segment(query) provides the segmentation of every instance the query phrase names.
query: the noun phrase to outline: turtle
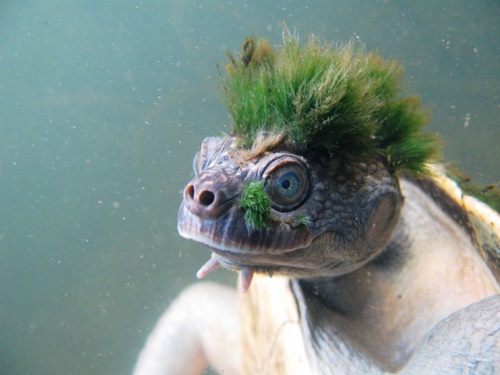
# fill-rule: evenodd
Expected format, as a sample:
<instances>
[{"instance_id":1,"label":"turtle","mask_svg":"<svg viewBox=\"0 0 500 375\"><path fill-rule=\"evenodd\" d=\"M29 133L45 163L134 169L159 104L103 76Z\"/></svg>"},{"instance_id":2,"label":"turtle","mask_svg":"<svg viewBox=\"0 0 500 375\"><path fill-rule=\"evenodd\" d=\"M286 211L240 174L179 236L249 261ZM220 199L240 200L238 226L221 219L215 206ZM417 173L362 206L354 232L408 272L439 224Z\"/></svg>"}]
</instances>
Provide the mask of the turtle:
<instances>
[{"instance_id":1,"label":"turtle","mask_svg":"<svg viewBox=\"0 0 500 375\"><path fill-rule=\"evenodd\" d=\"M194 160L195 177L186 185L178 215L178 231L182 237L201 243L211 250L211 259L197 272L200 279L220 266L240 273L238 290L208 282L197 283L182 292L163 315L141 351L135 369L135 374L199 374L209 364L223 374L347 374L500 373L500 216L493 207L498 207L498 189L485 189L477 199L462 190L439 160L440 139L423 131L431 117L416 96L405 93L402 66L353 42L331 45L312 37L302 46L297 37L285 29L282 45L273 49L267 40L254 36L245 39L241 60L229 54L230 62L221 76L221 95L233 122L232 134L206 138ZM478 199L489 198L491 207Z\"/></svg>"}]
</instances>

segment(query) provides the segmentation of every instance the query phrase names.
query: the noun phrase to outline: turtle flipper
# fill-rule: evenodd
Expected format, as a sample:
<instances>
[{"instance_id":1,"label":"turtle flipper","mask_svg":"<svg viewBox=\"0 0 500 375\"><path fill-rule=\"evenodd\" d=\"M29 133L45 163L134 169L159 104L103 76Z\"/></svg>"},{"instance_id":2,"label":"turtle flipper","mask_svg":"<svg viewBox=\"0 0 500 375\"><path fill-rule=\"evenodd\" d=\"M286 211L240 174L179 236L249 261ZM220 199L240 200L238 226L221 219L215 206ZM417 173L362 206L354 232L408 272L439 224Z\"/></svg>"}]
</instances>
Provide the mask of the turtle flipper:
<instances>
[{"instance_id":1,"label":"turtle flipper","mask_svg":"<svg viewBox=\"0 0 500 375\"><path fill-rule=\"evenodd\" d=\"M484 374L494 374L500 369L500 295L495 295L470 305L452 314L434 327L417 349L402 373L406 375L413 374L449 374L462 373L464 369L471 369L471 373Z\"/></svg>"},{"instance_id":2,"label":"turtle flipper","mask_svg":"<svg viewBox=\"0 0 500 375\"><path fill-rule=\"evenodd\" d=\"M237 302L236 290L210 282L204 282L193 285L182 292L174 301L159 320L149 337L138 358L133 374L139 375L188 374L201 374L208 365L225 374L239 374L239 345L236 300Z\"/></svg>"}]
</instances>

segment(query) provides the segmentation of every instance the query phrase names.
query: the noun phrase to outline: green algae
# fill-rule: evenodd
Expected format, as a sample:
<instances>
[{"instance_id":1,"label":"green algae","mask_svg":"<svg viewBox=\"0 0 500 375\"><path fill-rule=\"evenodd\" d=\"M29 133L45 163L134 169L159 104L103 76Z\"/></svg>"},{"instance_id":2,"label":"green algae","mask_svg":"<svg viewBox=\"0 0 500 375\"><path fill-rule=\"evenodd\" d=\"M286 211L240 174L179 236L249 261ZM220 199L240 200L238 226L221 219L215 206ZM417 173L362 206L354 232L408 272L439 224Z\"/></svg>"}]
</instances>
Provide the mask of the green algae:
<instances>
[{"instance_id":1,"label":"green algae","mask_svg":"<svg viewBox=\"0 0 500 375\"><path fill-rule=\"evenodd\" d=\"M389 61L374 53L367 53L351 44L332 46L320 43L317 39L311 37L305 46L300 46L298 41L285 29L283 45L273 51L266 40L254 36L245 41L242 59L238 61L230 55L231 62L222 83L222 96L233 121L233 134L237 137L240 147L251 148L259 133L266 132L284 135L286 145L291 152L306 154L313 153L331 155L349 160L370 160L383 157L392 171L404 170L411 173L426 173L425 164L437 155L438 143L434 135L425 134L422 129L429 121L429 111L420 109L418 97L405 95L403 84L403 68L395 61Z\"/></svg>"},{"instance_id":2,"label":"green algae","mask_svg":"<svg viewBox=\"0 0 500 375\"><path fill-rule=\"evenodd\" d=\"M470 177L459 171L455 166L451 165L446 167L446 174L458 184L462 191L466 194L474 197L486 204L494 210L500 213L500 183L484 185L475 183Z\"/></svg>"},{"instance_id":3,"label":"green algae","mask_svg":"<svg viewBox=\"0 0 500 375\"><path fill-rule=\"evenodd\" d=\"M252 181L244 188L239 199L239 206L244 212L245 223L249 232L252 232L256 230L260 230L266 227L271 215L271 202L269 197L264 190L264 181Z\"/></svg>"}]
</instances>

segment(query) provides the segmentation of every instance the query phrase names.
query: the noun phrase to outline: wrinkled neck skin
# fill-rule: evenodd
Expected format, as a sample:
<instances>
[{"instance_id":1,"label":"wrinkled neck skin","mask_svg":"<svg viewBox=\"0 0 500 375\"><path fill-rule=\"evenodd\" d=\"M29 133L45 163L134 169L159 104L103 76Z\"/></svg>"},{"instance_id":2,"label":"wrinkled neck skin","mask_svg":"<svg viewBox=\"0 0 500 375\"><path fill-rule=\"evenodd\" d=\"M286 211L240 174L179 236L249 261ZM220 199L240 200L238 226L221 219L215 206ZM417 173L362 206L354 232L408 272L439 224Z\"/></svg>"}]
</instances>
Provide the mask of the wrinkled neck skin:
<instances>
[{"instance_id":1,"label":"wrinkled neck skin","mask_svg":"<svg viewBox=\"0 0 500 375\"><path fill-rule=\"evenodd\" d=\"M342 356L336 347L331 347L336 338L348 341L353 348L361 348L364 356L358 357L361 362L367 358L373 359L378 368L388 371L396 371L406 363L421 340L434 325L451 313L479 300L499 292L499 287L493 275L472 245L467 233L435 204L433 200L412 182L401 180L401 186L405 201L398 224L388 246L377 258L353 272L339 277L301 278L292 282L303 316L308 315L308 319L303 319L306 332L312 337L310 351L323 353L313 357L319 358L327 353L326 361L335 362ZM332 327L330 333L321 336L312 331L311 326Z\"/></svg>"}]
</instances>

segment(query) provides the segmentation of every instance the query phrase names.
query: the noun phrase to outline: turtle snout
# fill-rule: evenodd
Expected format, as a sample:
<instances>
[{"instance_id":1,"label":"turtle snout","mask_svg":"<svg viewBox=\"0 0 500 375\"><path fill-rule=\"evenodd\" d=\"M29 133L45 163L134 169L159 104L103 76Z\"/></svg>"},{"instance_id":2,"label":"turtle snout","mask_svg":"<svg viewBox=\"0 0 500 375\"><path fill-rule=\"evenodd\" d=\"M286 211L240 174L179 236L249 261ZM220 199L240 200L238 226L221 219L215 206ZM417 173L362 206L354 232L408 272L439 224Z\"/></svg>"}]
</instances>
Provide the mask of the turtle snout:
<instances>
[{"instance_id":1,"label":"turtle snout","mask_svg":"<svg viewBox=\"0 0 500 375\"><path fill-rule=\"evenodd\" d=\"M229 180L226 176L219 174L216 176L206 173L202 173L191 181L184 190L183 198L185 204L189 211L203 219L215 219L225 212L228 208L235 194L230 191L232 184L228 184Z\"/></svg>"},{"instance_id":2,"label":"turtle snout","mask_svg":"<svg viewBox=\"0 0 500 375\"><path fill-rule=\"evenodd\" d=\"M196 201L196 203L193 202L192 204L197 204L206 207L208 207L214 203L215 199L215 195L212 191L208 190L203 190L197 193L195 197L195 188L193 184L189 184L186 188L184 194L184 200Z\"/></svg>"}]
</instances>

